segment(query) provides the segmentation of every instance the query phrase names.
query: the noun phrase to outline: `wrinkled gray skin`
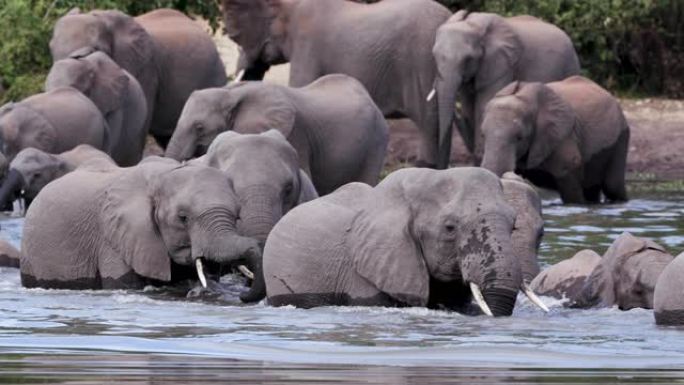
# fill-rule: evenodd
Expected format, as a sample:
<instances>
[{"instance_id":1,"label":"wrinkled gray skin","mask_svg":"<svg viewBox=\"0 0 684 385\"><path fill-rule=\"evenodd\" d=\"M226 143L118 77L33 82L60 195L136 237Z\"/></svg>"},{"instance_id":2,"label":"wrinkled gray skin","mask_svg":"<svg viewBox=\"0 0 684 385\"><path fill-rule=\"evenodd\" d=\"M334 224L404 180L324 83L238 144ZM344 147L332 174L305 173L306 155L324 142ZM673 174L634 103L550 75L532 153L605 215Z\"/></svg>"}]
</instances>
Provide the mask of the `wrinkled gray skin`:
<instances>
[{"instance_id":1,"label":"wrinkled gray skin","mask_svg":"<svg viewBox=\"0 0 684 385\"><path fill-rule=\"evenodd\" d=\"M99 110L90 100L77 90L69 87L65 87L34 95L19 102L7 104L0 109L0 141L3 153L10 162L22 149L32 147L50 153L59 153L72 149L80 144L88 144L94 147L108 152L110 144L108 127Z\"/></svg>"},{"instance_id":2,"label":"wrinkled gray skin","mask_svg":"<svg viewBox=\"0 0 684 385\"><path fill-rule=\"evenodd\" d=\"M544 232L544 223L542 215L541 198L534 188L529 185L521 178L513 173L505 173L501 180L506 202L514 208L516 213L516 219L511 237L514 253L519 261L521 266L523 281L529 284L540 271L537 254Z\"/></svg>"},{"instance_id":3,"label":"wrinkled gray skin","mask_svg":"<svg viewBox=\"0 0 684 385\"><path fill-rule=\"evenodd\" d=\"M291 305L306 307L329 305L383 305L444 307L464 311L471 300L468 282L478 284L493 314L499 316L511 315L522 280L521 268L512 248L511 235L516 215L514 209L506 203L499 178L487 171L479 168L457 168L441 171L414 168L395 171L374 188L361 183L348 184L331 194L295 208L276 225L268 238L264 252L264 271L269 302L274 306Z\"/></svg>"},{"instance_id":4,"label":"wrinkled gray skin","mask_svg":"<svg viewBox=\"0 0 684 385\"><path fill-rule=\"evenodd\" d=\"M547 268L534 278L530 286L534 292L540 295L554 297L558 299L567 298L573 301L577 299L582 289L587 278L601 261L601 256L591 250L586 249L577 253L571 258L562 261Z\"/></svg>"},{"instance_id":5,"label":"wrinkled gray skin","mask_svg":"<svg viewBox=\"0 0 684 385\"><path fill-rule=\"evenodd\" d=\"M105 153L89 145L79 145L73 149L59 154L52 154L33 148L27 148L18 153L9 166L9 171L0 188L0 207L11 204L14 199L20 196L30 203L47 184L56 179L61 177L83 165L97 165L97 167L116 167L114 161Z\"/></svg>"},{"instance_id":6,"label":"wrinkled gray skin","mask_svg":"<svg viewBox=\"0 0 684 385\"><path fill-rule=\"evenodd\" d=\"M469 13L460 10L438 29L433 51L437 69L437 76L434 82L439 108L439 158L442 165L448 162L452 135L452 124L455 123L467 147L474 155L478 165L484 151L480 127L486 103L499 91L514 80L547 82L561 80L580 73L579 61L570 38L561 29L530 16L518 16L506 18L490 13ZM461 105L460 112L455 108L457 101Z\"/></svg>"},{"instance_id":7,"label":"wrinkled gray skin","mask_svg":"<svg viewBox=\"0 0 684 385\"><path fill-rule=\"evenodd\" d=\"M9 267L18 268L20 264L20 252L11 244L4 240L0 240L0 267Z\"/></svg>"},{"instance_id":8,"label":"wrinkled gray skin","mask_svg":"<svg viewBox=\"0 0 684 385\"><path fill-rule=\"evenodd\" d=\"M564 203L600 203L602 193L608 201L626 201L625 172L630 130L618 101L601 87L586 78L575 76L562 81L547 84L515 82L504 88L488 104L482 127L485 138L485 152L482 166L500 175L507 171L515 171L538 185L558 190Z\"/></svg>"},{"instance_id":9,"label":"wrinkled gray skin","mask_svg":"<svg viewBox=\"0 0 684 385\"><path fill-rule=\"evenodd\" d=\"M345 75L329 75L317 80L310 85L299 89L258 82L243 82L223 88L208 89L194 92L186 105L165 155L178 160L184 160L203 154L214 138L223 131L232 130L241 133L258 133L273 129L280 131L297 151L301 168L309 175L320 194L326 194L349 182L358 181L373 185L377 184L384 162L388 140L388 127L386 121L361 84L354 79Z\"/></svg>"},{"instance_id":10,"label":"wrinkled gray skin","mask_svg":"<svg viewBox=\"0 0 684 385\"><path fill-rule=\"evenodd\" d=\"M261 258L258 241L237 235L236 222L239 212L239 203L227 180L219 170L205 166L183 165L169 159L151 158L132 168L115 168L102 171L77 170L55 181L44 188L27 212L21 251L21 283L26 287L78 289L139 289L149 283L168 282L172 280L171 264L191 265L195 259L203 257L208 261L224 264L243 263L252 269Z\"/></svg>"},{"instance_id":11,"label":"wrinkled gray skin","mask_svg":"<svg viewBox=\"0 0 684 385\"><path fill-rule=\"evenodd\" d=\"M654 314L657 325L680 325L684 324L684 296L681 295L684 293L684 263L684 252L673 260L662 272L657 281L654 294Z\"/></svg>"},{"instance_id":12,"label":"wrinkled gray skin","mask_svg":"<svg viewBox=\"0 0 684 385\"><path fill-rule=\"evenodd\" d=\"M620 310L627 310L635 308L653 309L654 292L658 278L667 265L674 259L663 247L648 239L635 237L625 232L618 237L609 248L592 271L577 290L580 284L571 278L575 276L579 279L584 272L585 266L577 267L579 263L592 263L596 259L590 255L574 257L561 267L560 263L550 268L558 271L548 274L550 282L539 282L535 286L539 294L559 292L564 292L569 301L566 306L578 308L603 307L609 307L617 305ZM568 273L566 280L552 279L563 273ZM562 287L569 287L568 291ZM553 286L556 281L558 286Z\"/></svg>"},{"instance_id":13,"label":"wrinkled gray skin","mask_svg":"<svg viewBox=\"0 0 684 385\"><path fill-rule=\"evenodd\" d=\"M148 117L145 127L156 139L164 147L172 134L185 102L194 90L225 85L227 81L224 67L211 37L195 22L181 13L171 9L159 9L134 18L113 10L81 13L76 8L57 21L50 44L53 61L65 59L78 50L88 48L104 52L139 81L147 101Z\"/></svg>"},{"instance_id":14,"label":"wrinkled gray skin","mask_svg":"<svg viewBox=\"0 0 684 385\"><path fill-rule=\"evenodd\" d=\"M304 86L324 75L337 73L350 75L362 83L385 116L395 118L408 117L420 128L421 145L419 153L419 164L435 166L437 162L437 105L435 100L429 103L425 101L435 77L435 66L431 51L437 28L452 15L449 10L433 0L387 0L369 4L363 4L341 0L222 0L227 35L243 49L238 65L238 71L245 69L245 80L260 80L271 65L291 62L290 85L296 87Z\"/></svg>"},{"instance_id":15,"label":"wrinkled gray skin","mask_svg":"<svg viewBox=\"0 0 684 385\"><path fill-rule=\"evenodd\" d=\"M147 133L145 129L145 123L147 116L147 103L141 87L137 80L129 73L123 69L104 53L87 49L54 63L47 77L45 89L48 91L62 87L72 87L79 90L90 99L99 109L106 120L110 129L111 154L113 159L121 166L131 166L137 164L142 157Z\"/></svg>"}]
</instances>

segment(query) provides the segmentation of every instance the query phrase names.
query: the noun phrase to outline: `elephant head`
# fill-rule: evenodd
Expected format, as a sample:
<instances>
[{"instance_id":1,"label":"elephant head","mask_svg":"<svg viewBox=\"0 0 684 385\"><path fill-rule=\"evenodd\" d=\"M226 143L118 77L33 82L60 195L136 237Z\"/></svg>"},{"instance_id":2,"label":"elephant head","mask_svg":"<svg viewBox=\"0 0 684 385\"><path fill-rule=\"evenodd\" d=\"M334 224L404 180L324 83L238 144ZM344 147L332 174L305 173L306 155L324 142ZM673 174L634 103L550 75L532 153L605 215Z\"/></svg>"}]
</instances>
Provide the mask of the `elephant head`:
<instances>
[{"instance_id":1,"label":"elephant head","mask_svg":"<svg viewBox=\"0 0 684 385\"><path fill-rule=\"evenodd\" d=\"M481 129L485 138L485 150L482 166L499 175L509 171L514 171L519 166L524 169L533 169L538 167L574 132L577 122L576 114L570 105L546 85L539 83L525 83L516 81L503 88L487 105ZM563 175L563 170L558 170L559 175Z\"/></svg>"},{"instance_id":2,"label":"elephant head","mask_svg":"<svg viewBox=\"0 0 684 385\"><path fill-rule=\"evenodd\" d=\"M33 148L26 148L18 153L10 164L7 176L3 181L0 187L0 207L9 204L20 195L29 203L35 198L40 190L51 181L60 177L71 171L70 167L65 160L57 155L47 153L43 151Z\"/></svg>"},{"instance_id":3,"label":"elephant head","mask_svg":"<svg viewBox=\"0 0 684 385\"><path fill-rule=\"evenodd\" d=\"M151 159L140 164L132 173L124 173L120 180L113 183L104 196L103 213L104 232L111 246L118 248L128 266L132 267L137 274L150 278L167 281L171 278L171 261L181 265L197 265L199 276L203 277L201 259L223 264L245 264L255 272L261 274L261 252L257 241L237 234L236 224L239 213L239 202L228 181L220 171L211 167L192 165L180 165L174 161L166 159ZM263 292L263 282L255 282L250 290L242 295L240 299L247 300L253 297L252 291Z\"/></svg>"},{"instance_id":4,"label":"elephant head","mask_svg":"<svg viewBox=\"0 0 684 385\"><path fill-rule=\"evenodd\" d=\"M216 136L222 132L237 129L241 132L257 133L277 128L287 138L292 131L295 121L296 112L295 108L281 89L277 87L259 82L244 82L221 88L212 88L193 92L184 107L173 135L167 147L165 156L178 160L184 160L203 155Z\"/></svg>"},{"instance_id":5,"label":"elephant head","mask_svg":"<svg viewBox=\"0 0 684 385\"><path fill-rule=\"evenodd\" d=\"M477 302L485 313L497 316L512 315L517 295L523 284L520 264L513 249L511 238L516 215L514 209L505 201L500 180L490 172L477 168L457 168L443 171L420 169L407 169L394 172L378 185L355 220L349 237L356 270L382 291L412 306L424 306L428 303L432 280L468 286Z\"/></svg>"},{"instance_id":6,"label":"elephant head","mask_svg":"<svg viewBox=\"0 0 684 385\"><path fill-rule=\"evenodd\" d=\"M243 135L232 131L220 134L212 143L203 159L207 165L222 170L231 183L240 203L240 219L238 227L240 234L256 239L263 244L274 225L291 209L299 204L317 198L317 193L307 174L300 169L296 151L279 131L271 130L258 135Z\"/></svg>"},{"instance_id":7,"label":"elephant head","mask_svg":"<svg viewBox=\"0 0 684 385\"><path fill-rule=\"evenodd\" d=\"M514 69L520 58L523 48L519 38L502 17L494 14L480 13L469 14L465 11L459 11L443 24L437 31L433 52L437 69L437 76L434 86L438 98L439 118L439 156L441 161L449 161L452 125L455 122L467 147L471 152L475 150L476 132L475 95L496 82L506 84L513 80ZM462 105L462 112L457 111L456 106L457 101Z\"/></svg>"},{"instance_id":8,"label":"elephant head","mask_svg":"<svg viewBox=\"0 0 684 385\"><path fill-rule=\"evenodd\" d=\"M628 233L623 233L614 242L606 252L599 263L586 280L574 307L611 306L617 304L621 310L628 310L634 308L643 308L652 309L654 292L658 278L665 268L674 258L661 246L649 240L635 237Z\"/></svg>"},{"instance_id":9,"label":"elephant head","mask_svg":"<svg viewBox=\"0 0 684 385\"><path fill-rule=\"evenodd\" d=\"M47 78L45 87L47 91L62 87L72 87L78 90L88 97L100 110L105 118L109 114L120 109L127 94L129 85L129 78L124 70L117 64L104 52L95 51L90 47L75 51L67 58L55 62L51 68Z\"/></svg>"},{"instance_id":10,"label":"elephant head","mask_svg":"<svg viewBox=\"0 0 684 385\"><path fill-rule=\"evenodd\" d=\"M288 61L287 56L288 47L287 40L287 21L288 17L287 6L291 3L297 3L292 0L222 0L225 27L228 35L241 49L237 71L244 71L243 80L261 80L271 65L281 64Z\"/></svg>"},{"instance_id":11,"label":"elephant head","mask_svg":"<svg viewBox=\"0 0 684 385\"><path fill-rule=\"evenodd\" d=\"M567 298L571 304L575 302L581 292L587 278L601 262L601 256L591 250L586 249L579 252L569 259L564 260L544 270L535 277L530 286L534 292L540 295L554 297L560 299Z\"/></svg>"},{"instance_id":12,"label":"elephant head","mask_svg":"<svg viewBox=\"0 0 684 385\"><path fill-rule=\"evenodd\" d=\"M57 138L55 128L41 113L27 105L22 103L10 103L0 108L0 143L2 146L2 152L10 162L23 148L33 147L48 152L54 152L55 145Z\"/></svg>"}]
</instances>

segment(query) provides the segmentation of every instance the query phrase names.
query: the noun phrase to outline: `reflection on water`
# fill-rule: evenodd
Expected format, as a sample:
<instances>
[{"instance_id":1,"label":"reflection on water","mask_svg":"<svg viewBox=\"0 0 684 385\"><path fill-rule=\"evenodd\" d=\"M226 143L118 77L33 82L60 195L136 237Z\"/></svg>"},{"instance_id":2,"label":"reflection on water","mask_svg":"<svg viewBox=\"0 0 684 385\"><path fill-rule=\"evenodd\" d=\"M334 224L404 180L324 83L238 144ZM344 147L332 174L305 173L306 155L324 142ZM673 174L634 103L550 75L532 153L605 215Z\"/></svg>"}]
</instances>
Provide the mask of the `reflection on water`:
<instances>
[{"instance_id":1,"label":"reflection on water","mask_svg":"<svg viewBox=\"0 0 684 385\"><path fill-rule=\"evenodd\" d=\"M0 269L0 383L38 383L44 377L55 383L101 383L104 376L113 382L142 383L190 382L195 383L384 383L409 384L450 383L509 383L630 382L671 383L682 374L672 368L684 368L684 329L655 327L651 311L638 309L623 313L615 308L583 311L564 309L558 301L546 299L551 314L541 314L521 296L513 318L490 319L415 308L406 309L360 308L276 309L263 305L239 306L235 294L221 303L179 299L166 289L153 289L142 292L28 290L21 288L17 269ZM623 230L653 238L675 254L684 249L684 196L632 200L628 204L592 207L560 206L558 201L544 201L546 232L541 254L545 265L570 256L580 249L590 247L601 254ZM21 219L0 221L0 237L19 245Z\"/></svg>"}]
</instances>

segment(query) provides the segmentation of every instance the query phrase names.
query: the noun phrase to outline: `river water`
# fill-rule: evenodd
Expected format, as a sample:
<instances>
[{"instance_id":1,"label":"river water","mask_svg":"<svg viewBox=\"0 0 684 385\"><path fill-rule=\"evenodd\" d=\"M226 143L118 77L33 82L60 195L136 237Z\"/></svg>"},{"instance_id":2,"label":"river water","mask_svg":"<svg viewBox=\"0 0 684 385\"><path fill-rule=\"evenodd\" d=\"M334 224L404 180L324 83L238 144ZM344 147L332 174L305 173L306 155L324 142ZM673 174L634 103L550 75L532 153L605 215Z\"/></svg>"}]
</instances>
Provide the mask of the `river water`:
<instances>
[{"instance_id":1,"label":"river water","mask_svg":"<svg viewBox=\"0 0 684 385\"><path fill-rule=\"evenodd\" d=\"M242 307L236 297L228 294L220 300L189 300L165 289L150 289L142 292L25 290L21 286L17 269L0 269L0 384L13 383L123 383L142 384L160 383L341 384L362 383L415 384L446 383L482 384L487 383L684 383L684 329L655 326L652 311L639 309L623 312L617 309L583 310L564 309L559 301L544 298L552 312L543 315L521 295L512 318L491 319L416 308L400 309L372 308L320 308L308 310L269 307L263 304ZM622 231L653 238L675 255L684 249L684 194L661 196L653 194L639 197L625 204L589 207L562 206L557 199L544 200L546 233L540 256L544 265L572 256L579 249L590 247L601 254ZM0 237L20 245L22 219L1 219ZM238 278L225 276L227 283Z\"/></svg>"}]
</instances>

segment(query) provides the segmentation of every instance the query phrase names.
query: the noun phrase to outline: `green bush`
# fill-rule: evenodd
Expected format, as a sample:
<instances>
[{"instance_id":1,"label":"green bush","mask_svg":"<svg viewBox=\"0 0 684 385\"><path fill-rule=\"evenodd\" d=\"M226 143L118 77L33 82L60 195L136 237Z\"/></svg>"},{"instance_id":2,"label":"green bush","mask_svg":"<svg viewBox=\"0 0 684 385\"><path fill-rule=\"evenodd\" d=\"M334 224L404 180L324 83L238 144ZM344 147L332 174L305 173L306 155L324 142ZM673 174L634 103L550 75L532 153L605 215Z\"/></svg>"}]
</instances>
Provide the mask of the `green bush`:
<instances>
[{"instance_id":1,"label":"green bush","mask_svg":"<svg viewBox=\"0 0 684 385\"><path fill-rule=\"evenodd\" d=\"M167 7L177 9L186 13L198 15L208 20L214 30L219 26L220 14L218 0L152 0L148 1L130 0L0 0L0 52L0 104L13 100L18 100L41 91L46 74L51 64L51 59L48 45L54 23L61 16L74 7L78 7L85 11L96 9L118 9L130 15L138 15L154 9Z\"/></svg>"}]
</instances>

